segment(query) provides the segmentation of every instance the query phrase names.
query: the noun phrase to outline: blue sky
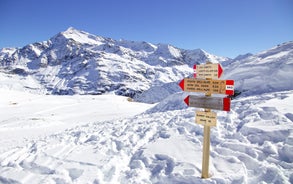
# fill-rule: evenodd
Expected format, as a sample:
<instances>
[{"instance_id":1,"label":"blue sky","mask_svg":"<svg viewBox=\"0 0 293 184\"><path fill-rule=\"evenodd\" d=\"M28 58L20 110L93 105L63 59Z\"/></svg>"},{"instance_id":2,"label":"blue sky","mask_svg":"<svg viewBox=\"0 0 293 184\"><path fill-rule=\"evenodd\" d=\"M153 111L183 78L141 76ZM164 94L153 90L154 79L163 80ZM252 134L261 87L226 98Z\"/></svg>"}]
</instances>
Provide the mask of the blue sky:
<instances>
[{"instance_id":1,"label":"blue sky","mask_svg":"<svg viewBox=\"0 0 293 184\"><path fill-rule=\"evenodd\" d=\"M183 49L195 49L200 48L205 50L210 53L221 56L233 57L250 52L255 53L268 49L278 44L293 40L293 0L79 0L0 0L0 48L7 47L21 47L34 42L47 40L54 35L71 27L78 29L100 36L109 37L115 39L121 39L137 41L144 41L154 43L167 43Z\"/></svg>"}]
</instances>

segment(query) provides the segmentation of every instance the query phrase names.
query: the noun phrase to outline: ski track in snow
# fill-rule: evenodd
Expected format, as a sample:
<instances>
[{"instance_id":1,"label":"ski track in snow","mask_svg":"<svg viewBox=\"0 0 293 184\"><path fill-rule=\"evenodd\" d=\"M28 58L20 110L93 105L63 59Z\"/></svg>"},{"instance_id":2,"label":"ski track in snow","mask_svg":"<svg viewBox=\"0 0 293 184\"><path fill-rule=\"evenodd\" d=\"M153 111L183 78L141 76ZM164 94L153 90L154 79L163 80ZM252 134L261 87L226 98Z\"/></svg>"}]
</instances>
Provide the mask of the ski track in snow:
<instances>
[{"instance_id":1,"label":"ski track in snow","mask_svg":"<svg viewBox=\"0 0 293 184\"><path fill-rule=\"evenodd\" d=\"M70 128L62 132L31 141L23 147L16 147L0 154L0 183L118 183L261 183L293 183L293 121L292 117L293 91L288 91L241 98L232 101L232 111L228 113L218 111L218 126L211 129L210 179L200 179L201 172L203 127L194 123L195 108L191 108L180 110L152 113L144 113L127 118L89 123Z\"/></svg>"}]
</instances>

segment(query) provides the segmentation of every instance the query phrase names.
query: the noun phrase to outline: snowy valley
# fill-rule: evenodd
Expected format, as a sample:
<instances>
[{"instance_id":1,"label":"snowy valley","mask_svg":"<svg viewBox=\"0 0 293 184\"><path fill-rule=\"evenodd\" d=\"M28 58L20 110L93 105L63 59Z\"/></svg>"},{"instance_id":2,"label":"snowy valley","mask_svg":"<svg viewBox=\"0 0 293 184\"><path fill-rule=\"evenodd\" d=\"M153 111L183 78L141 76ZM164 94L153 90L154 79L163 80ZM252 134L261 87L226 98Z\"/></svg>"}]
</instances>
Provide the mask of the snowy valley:
<instances>
[{"instance_id":1,"label":"snowy valley","mask_svg":"<svg viewBox=\"0 0 293 184\"><path fill-rule=\"evenodd\" d=\"M26 184L37 183L134 183L172 183L176 184L215 183L293 183L293 42L284 43L260 53L243 55L234 59L212 55L200 49L192 50L183 50L167 44L155 44L143 42L110 39L97 36L73 28L69 29L54 36L47 41L30 44L22 48L3 48L0 53L0 183L22 183ZM231 101L231 112L216 111L218 116L217 126L211 129L210 179L201 179L203 127L195 123L195 108L187 107L183 100L189 93L182 92L177 83L185 77L193 75L192 65L204 63L208 60L215 63L221 63L224 69L223 79L235 79L235 88L242 94Z\"/></svg>"}]
</instances>

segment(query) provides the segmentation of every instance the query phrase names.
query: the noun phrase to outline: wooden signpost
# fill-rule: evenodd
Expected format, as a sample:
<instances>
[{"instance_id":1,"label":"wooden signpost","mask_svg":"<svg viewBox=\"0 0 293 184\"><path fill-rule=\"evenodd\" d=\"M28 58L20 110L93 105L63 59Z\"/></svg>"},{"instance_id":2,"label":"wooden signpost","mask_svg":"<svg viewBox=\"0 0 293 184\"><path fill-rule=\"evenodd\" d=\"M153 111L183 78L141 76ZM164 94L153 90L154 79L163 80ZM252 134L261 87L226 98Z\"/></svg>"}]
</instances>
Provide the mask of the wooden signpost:
<instances>
[{"instance_id":1,"label":"wooden signpost","mask_svg":"<svg viewBox=\"0 0 293 184\"><path fill-rule=\"evenodd\" d=\"M223 70L220 64L207 63L207 64L198 65L194 65L194 78L184 78L179 84L183 91L190 92L201 92L206 94L202 97L198 96L190 95L185 98L184 101L187 105L191 107L204 108L204 111L196 111L195 122L204 126L203 154L202 167L202 178L209 178L209 166L210 144L210 128L217 125L217 116L215 112L211 112L211 109L226 111L230 111L230 107L231 99L227 97L211 97L212 94L234 95L234 80L217 80L222 76Z\"/></svg>"}]
</instances>

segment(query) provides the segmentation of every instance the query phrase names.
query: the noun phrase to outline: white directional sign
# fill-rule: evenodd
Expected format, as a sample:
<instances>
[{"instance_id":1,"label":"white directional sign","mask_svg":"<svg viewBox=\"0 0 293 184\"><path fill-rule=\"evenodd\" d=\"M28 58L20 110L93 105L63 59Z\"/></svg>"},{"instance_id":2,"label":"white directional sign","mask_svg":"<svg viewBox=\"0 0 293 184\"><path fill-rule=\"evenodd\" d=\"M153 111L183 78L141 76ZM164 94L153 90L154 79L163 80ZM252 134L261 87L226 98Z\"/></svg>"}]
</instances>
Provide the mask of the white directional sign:
<instances>
[{"instance_id":1,"label":"white directional sign","mask_svg":"<svg viewBox=\"0 0 293 184\"><path fill-rule=\"evenodd\" d=\"M191 107L195 107L209 109L221 110L226 111L230 111L230 105L231 99L226 97L227 98L217 97L206 97L208 96L201 97L192 95L188 95L184 100L184 101L187 105Z\"/></svg>"},{"instance_id":2,"label":"white directional sign","mask_svg":"<svg viewBox=\"0 0 293 184\"><path fill-rule=\"evenodd\" d=\"M194 65L193 69L195 70L195 75L193 75L197 78L202 78L204 79L208 78L212 79L216 79L220 78L223 72L223 69L221 65L217 63L212 63L208 64Z\"/></svg>"}]
</instances>

